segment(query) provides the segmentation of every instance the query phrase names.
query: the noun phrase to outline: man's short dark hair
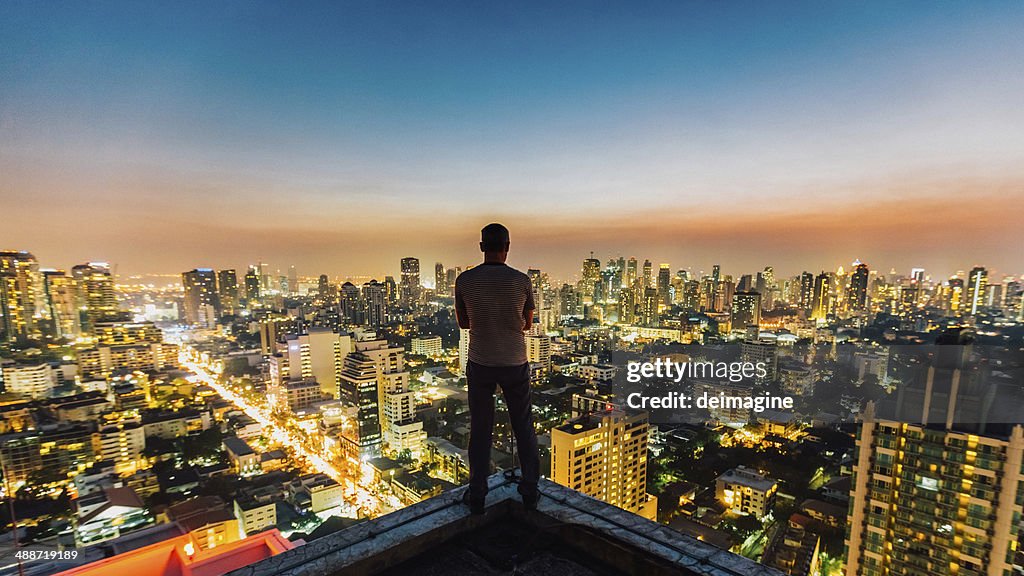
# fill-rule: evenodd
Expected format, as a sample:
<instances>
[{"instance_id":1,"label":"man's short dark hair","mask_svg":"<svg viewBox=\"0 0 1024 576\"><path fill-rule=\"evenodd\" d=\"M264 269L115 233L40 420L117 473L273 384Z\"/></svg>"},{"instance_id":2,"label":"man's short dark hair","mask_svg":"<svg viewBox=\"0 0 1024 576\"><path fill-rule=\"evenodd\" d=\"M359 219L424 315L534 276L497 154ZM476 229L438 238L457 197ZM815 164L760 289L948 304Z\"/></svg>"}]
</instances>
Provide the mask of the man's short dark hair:
<instances>
[{"instance_id":1,"label":"man's short dark hair","mask_svg":"<svg viewBox=\"0 0 1024 576\"><path fill-rule=\"evenodd\" d=\"M509 231L506 227L498 223L490 223L481 230L481 250L489 252L499 252L505 250L510 241Z\"/></svg>"}]
</instances>

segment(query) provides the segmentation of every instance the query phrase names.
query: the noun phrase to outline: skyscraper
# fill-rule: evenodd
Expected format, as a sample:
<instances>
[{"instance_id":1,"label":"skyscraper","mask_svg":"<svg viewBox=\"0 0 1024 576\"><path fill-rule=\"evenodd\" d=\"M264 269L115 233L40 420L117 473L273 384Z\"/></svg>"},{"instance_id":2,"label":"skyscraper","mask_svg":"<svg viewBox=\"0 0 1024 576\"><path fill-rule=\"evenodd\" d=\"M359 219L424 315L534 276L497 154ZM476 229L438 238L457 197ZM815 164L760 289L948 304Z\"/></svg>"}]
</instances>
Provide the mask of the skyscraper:
<instances>
[{"instance_id":1,"label":"skyscraper","mask_svg":"<svg viewBox=\"0 0 1024 576\"><path fill-rule=\"evenodd\" d=\"M665 263L662 263L659 268L657 283L658 296L661 303L666 306L670 306L672 304L670 294L671 273L669 264Z\"/></svg>"},{"instance_id":2,"label":"skyscraper","mask_svg":"<svg viewBox=\"0 0 1024 576\"><path fill-rule=\"evenodd\" d=\"M223 315L234 315L238 313L239 305L239 292L237 279L237 275L234 269L225 269L217 272L217 290L221 308Z\"/></svg>"},{"instance_id":3,"label":"skyscraper","mask_svg":"<svg viewBox=\"0 0 1024 576\"><path fill-rule=\"evenodd\" d=\"M812 318L819 320L825 319L831 311L831 279L828 273L822 272L815 278L812 305Z\"/></svg>"},{"instance_id":4,"label":"skyscraper","mask_svg":"<svg viewBox=\"0 0 1024 576\"><path fill-rule=\"evenodd\" d=\"M99 321L114 319L118 316L118 307L113 285L113 281L108 264L100 262L92 262L85 264L77 265L72 268L72 275L76 282L79 292L79 303L85 307L84 329L89 330Z\"/></svg>"},{"instance_id":5,"label":"skyscraper","mask_svg":"<svg viewBox=\"0 0 1024 576\"><path fill-rule=\"evenodd\" d=\"M1013 411L1022 404L1016 383L1004 383L992 377L982 366L972 366L969 335L957 328L940 336L924 377L877 404L870 402L861 417L848 520L846 574L872 576L887 574L926 575L1002 575L1014 573L1015 556L1024 500L1024 431Z\"/></svg>"},{"instance_id":6,"label":"skyscraper","mask_svg":"<svg viewBox=\"0 0 1024 576\"><path fill-rule=\"evenodd\" d=\"M448 291L447 281L448 277L444 266L440 261L435 264L435 294L438 296L443 296L447 295Z\"/></svg>"},{"instance_id":7,"label":"skyscraper","mask_svg":"<svg viewBox=\"0 0 1024 576\"><path fill-rule=\"evenodd\" d=\"M184 289L184 318L186 323L213 329L220 314L220 302L217 289L216 277L214 271L209 268L198 268L182 274L182 281Z\"/></svg>"},{"instance_id":8,"label":"skyscraper","mask_svg":"<svg viewBox=\"0 0 1024 576\"><path fill-rule=\"evenodd\" d=\"M853 269L850 275L849 284L847 291L847 305L849 310L854 311L861 311L866 309L867 301L867 294L869 274L869 270L868 265L857 260L853 264Z\"/></svg>"},{"instance_id":9,"label":"skyscraper","mask_svg":"<svg viewBox=\"0 0 1024 576\"><path fill-rule=\"evenodd\" d=\"M654 282L653 275L652 264L650 260L645 260L643 264L642 271L642 282L643 288L650 288L654 287Z\"/></svg>"},{"instance_id":10,"label":"skyscraper","mask_svg":"<svg viewBox=\"0 0 1024 576\"><path fill-rule=\"evenodd\" d=\"M3 316L0 326L0 332L3 340L11 340L17 337L34 337L39 335L35 320L37 309L42 305L38 263L31 253L24 251L1 251L0 257L0 301L3 305L0 311Z\"/></svg>"},{"instance_id":11,"label":"skyscraper","mask_svg":"<svg viewBox=\"0 0 1024 576\"><path fill-rule=\"evenodd\" d=\"M983 267L974 267L971 271L968 277L967 290L967 297L966 308L969 315L976 315L980 308L984 306L984 297L987 285L987 270Z\"/></svg>"},{"instance_id":12,"label":"skyscraper","mask_svg":"<svg viewBox=\"0 0 1024 576\"><path fill-rule=\"evenodd\" d=\"M261 286L259 274L255 267L250 266L250 267L244 278L245 286L245 295L249 305L259 300L261 293Z\"/></svg>"},{"instance_id":13,"label":"skyscraper","mask_svg":"<svg viewBox=\"0 0 1024 576\"><path fill-rule=\"evenodd\" d=\"M419 303L421 294L420 263L418 259L414 257L406 257L401 260L401 275L399 289L399 298L400 304L404 307L413 307Z\"/></svg>"},{"instance_id":14,"label":"skyscraper","mask_svg":"<svg viewBox=\"0 0 1024 576\"><path fill-rule=\"evenodd\" d=\"M288 274L288 283L289 293L293 294L297 294L299 292L298 285L298 277L296 267L293 265L289 267Z\"/></svg>"},{"instance_id":15,"label":"skyscraper","mask_svg":"<svg viewBox=\"0 0 1024 576\"><path fill-rule=\"evenodd\" d=\"M809 272L804 271L800 276L798 303L801 308L809 312L812 310L814 299L814 275Z\"/></svg>"},{"instance_id":16,"label":"skyscraper","mask_svg":"<svg viewBox=\"0 0 1024 576\"><path fill-rule=\"evenodd\" d=\"M387 287L374 279L362 285L362 322L376 330L387 323L388 306L387 299Z\"/></svg>"},{"instance_id":17,"label":"skyscraper","mask_svg":"<svg viewBox=\"0 0 1024 576\"><path fill-rule=\"evenodd\" d=\"M733 295L731 305L732 330L744 330L751 326L759 326L761 317L761 295L756 292L737 291Z\"/></svg>"},{"instance_id":18,"label":"skyscraper","mask_svg":"<svg viewBox=\"0 0 1024 576\"><path fill-rule=\"evenodd\" d=\"M343 321L347 324L354 326L362 324L363 320L362 307L359 287L356 286L350 282L345 282L340 289L340 311Z\"/></svg>"},{"instance_id":19,"label":"skyscraper","mask_svg":"<svg viewBox=\"0 0 1024 576\"><path fill-rule=\"evenodd\" d=\"M58 337L72 339L78 336L82 331L78 302L78 293L75 281L60 270L46 270L42 272L45 300L54 331L54 335Z\"/></svg>"},{"instance_id":20,"label":"skyscraper","mask_svg":"<svg viewBox=\"0 0 1024 576\"><path fill-rule=\"evenodd\" d=\"M378 369L372 358L361 352L354 352L344 357L339 382L340 397L349 405L356 408L356 420L353 426L346 427L342 438L344 443L343 450L347 456L363 461L380 456L383 441L381 433L379 398L379 382Z\"/></svg>"}]
</instances>

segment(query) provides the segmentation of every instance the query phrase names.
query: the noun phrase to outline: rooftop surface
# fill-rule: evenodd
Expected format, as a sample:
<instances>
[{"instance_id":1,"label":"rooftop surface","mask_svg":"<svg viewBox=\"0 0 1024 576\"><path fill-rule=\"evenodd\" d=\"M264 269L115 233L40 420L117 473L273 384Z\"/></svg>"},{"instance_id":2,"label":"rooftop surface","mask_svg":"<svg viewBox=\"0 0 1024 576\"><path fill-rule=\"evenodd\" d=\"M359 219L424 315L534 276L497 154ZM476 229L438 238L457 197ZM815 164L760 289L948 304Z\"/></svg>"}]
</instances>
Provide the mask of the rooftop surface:
<instances>
[{"instance_id":1,"label":"rooftop surface","mask_svg":"<svg viewBox=\"0 0 1024 576\"><path fill-rule=\"evenodd\" d=\"M461 501L464 486L387 515L334 533L284 553L231 572L229 576L328 576L332 575L375 576L428 576L454 574L471 576L515 573L525 575L601 575L612 574L704 576L781 576L780 572L543 479L540 485L542 495L537 512L523 510L515 484L500 473L491 477L486 514L475 517Z\"/></svg>"}]
</instances>

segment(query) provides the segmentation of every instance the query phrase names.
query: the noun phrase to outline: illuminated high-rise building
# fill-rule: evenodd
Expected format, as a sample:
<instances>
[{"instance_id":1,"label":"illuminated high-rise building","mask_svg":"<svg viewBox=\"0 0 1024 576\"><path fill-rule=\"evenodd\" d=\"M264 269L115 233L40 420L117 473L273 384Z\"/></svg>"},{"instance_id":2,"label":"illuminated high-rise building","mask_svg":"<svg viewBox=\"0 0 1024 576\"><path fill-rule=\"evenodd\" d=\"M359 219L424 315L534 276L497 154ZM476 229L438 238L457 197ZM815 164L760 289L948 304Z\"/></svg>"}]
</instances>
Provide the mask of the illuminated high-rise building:
<instances>
[{"instance_id":1,"label":"illuminated high-rise building","mask_svg":"<svg viewBox=\"0 0 1024 576\"><path fill-rule=\"evenodd\" d=\"M864 576L900 575L941 576L999 576L1013 573L1024 500L1024 430L1017 419L1007 419L1005 409L1021 405L1016 383L1003 383L971 361L970 336L958 329L941 335L923 378L877 404L870 402L860 417L848 520L846 574Z\"/></svg>"},{"instance_id":2,"label":"illuminated high-rise building","mask_svg":"<svg viewBox=\"0 0 1024 576\"><path fill-rule=\"evenodd\" d=\"M799 307L809 312L813 309L814 295L814 286L815 284L814 275L806 271L799 276L799 290L798 303Z\"/></svg>"},{"instance_id":3,"label":"illuminated high-rise building","mask_svg":"<svg viewBox=\"0 0 1024 576\"><path fill-rule=\"evenodd\" d=\"M637 281L638 277L637 259L634 257L630 257L627 262L624 275L624 285L627 287L632 288Z\"/></svg>"},{"instance_id":4,"label":"illuminated high-rise building","mask_svg":"<svg viewBox=\"0 0 1024 576\"><path fill-rule=\"evenodd\" d=\"M354 326L362 324L363 320L363 314L360 289L350 282L345 282L340 289L340 311L342 319L346 324Z\"/></svg>"},{"instance_id":5,"label":"illuminated high-rise building","mask_svg":"<svg viewBox=\"0 0 1024 576\"><path fill-rule=\"evenodd\" d=\"M318 279L318 294L320 301L327 305L335 301L335 295L328 277L326 274L321 274Z\"/></svg>"},{"instance_id":6,"label":"illuminated high-rise building","mask_svg":"<svg viewBox=\"0 0 1024 576\"><path fill-rule=\"evenodd\" d=\"M448 286L447 284L448 276L443 263L437 262L435 265L435 294L438 296L444 296L448 294Z\"/></svg>"},{"instance_id":7,"label":"illuminated high-rise building","mask_svg":"<svg viewBox=\"0 0 1024 576\"><path fill-rule=\"evenodd\" d=\"M344 359L352 350L352 340L349 334L339 334L328 328L320 327L310 327L306 333L288 335L285 339L285 353L282 363L290 380L303 380L314 379L319 383L322 393L335 400L339 397L338 381Z\"/></svg>"},{"instance_id":8,"label":"illuminated high-rise building","mask_svg":"<svg viewBox=\"0 0 1024 576\"><path fill-rule=\"evenodd\" d=\"M289 267L288 274L288 281L289 293L294 294L298 294L299 290L298 285L298 278L297 271L296 267L293 265Z\"/></svg>"},{"instance_id":9,"label":"illuminated high-rise building","mask_svg":"<svg viewBox=\"0 0 1024 576\"><path fill-rule=\"evenodd\" d=\"M645 260L642 266L642 288L651 288L655 287L653 275L653 271L652 264L650 260Z\"/></svg>"},{"instance_id":10,"label":"illuminated high-rise building","mask_svg":"<svg viewBox=\"0 0 1024 576\"><path fill-rule=\"evenodd\" d=\"M420 263L418 258L412 257L407 257L401 259L401 275L399 289L399 298L400 304L404 307L410 308L415 306L419 303L422 291L420 275Z\"/></svg>"},{"instance_id":11,"label":"illuminated high-rise building","mask_svg":"<svg viewBox=\"0 0 1024 576\"><path fill-rule=\"evenodd\" d=\"M646 493L648 440L649 426L647 412L627 411L601 402L593 403L588 398L576 397L575 401L585 403L583 414L551 430L551 479L555 482L652 520L657 518L657 498Z\"/></svg>"},{"instance_id":12,"label":"illuminated high-rise building","mask_svg":"<svg viewBox=\"0 0 1024 576\"><path fill-rule=\"evenodd\" d=\"M238 313L239 307L239 291L237 275L234 269L225 269L217 272L217 290L222 313L224 315L234 315Z\"/></svg>"},{"instance_id":13,"label":"illuminated high-rise building","mask_svg":"<svg viewBox=\"0 0 1024 576\"><path fill-rule=\"evenodd\" d=\"M847 289L847 306L850 311L862 311L866 309L868 301L868 283L870 271L867 264L863 263L858 260L853 263L853 268L849 276L849 283Z\"/></svg>"},{"instance_id":14,"label":"illuminated high-rise building","mask_svg":"<svg viewBox=\"0 0 1024 576\"><path fill-rule=\"evenodd\" d=\"M825 319L831 311L831 307L832 281L830 275L826 272L822 272L815 278L812 305L812 318L819 320Z\"/></svg>"},{"instance_id":15,"label":"illuminated high-rise building","mask_svg":"<svg viewBox=\"0 0 1024 576\"><path fill-rule=\"evenodd\" d=\"M395 306L398 302L398 289L394 277L390 276L386 276L384 281L386 300L389 307Z\"/></svg>"},{"instance_id":16,"label":"illuminated high-rise building","mask_svg":"<svg viewBox=\"0 0 1024 576\"><path fill-rule=\"evenodd\" d=\"M209 328L214 327L220 314L220 303L214 270L208 268L198 268L182 274L182 279L184 290L184 318L186 323Z\"/></svg>"},{"instance_id":17,"label":"illuminated high-rise building","mask_svg":"<svg viewBox=\"0 0 1024 576\"><path fill-rule=\"evenodd\" d=\"M387 293L387 287L374 279L362 285L362 298L361 315L362 323L375 329L379 328L387 323L388 308Z\"/></svg>"},{"instance_id":18,"label":"illuminated high-rise building","mask_svg":"<svg viewBox=\"0 0 1024 576\"><path fill-rule=\"evenodd\" d=\"M355 422L343 430L343 451L348 457L363 461L380 456L383 442L381 431L379 396L379 380L378 369L373 359L362 352L352 352L344 358L339 380L339 395L347 404L356 408Z\"/></svg>"},{"instance_id":19,"label":"illuminated high-rise building","mask_svg":"<svg viewBox=\"0 0 1024 576\"><path fill-rule=\"evenodd\" d=\"M731 321L733 330L745 330L751 326L759 326L761 317L761 295L756 292L737 291L733 294L731 305Z\"/></svg>"},{"instance_id":20,"label":"illuminated high-rise building","mask_svg":"<svg viewBox=\"0 0 1024 576\"><path fill-rule=\"evenodd\" d=\"M647 327L653 327L658 325L659 316L658 311L659 298L657 289L651 287L643 290L643 296L640 305L640 324Z\"/></svg>"},{"instance_id":21,"label":"illuminated high-rise building","mask_svg":"<svg viewBox=\"0 0 1024 576\"><path fill-rule=\"evenodd\" d=\"M665 263L660 264L657 282L657 289L660 302L665 306L669 306L672 304L671 299L671 294L670 290L671 286L671 273L669 264Z\"/></svg>"},{"instance_id":22,"label":"illuminated high-rise building","mask_svg":"<svg viewBox=\"0 0 1024 576\"><path fill-rule=\"evenodd\" d=\"M968 277L967 288L966 310L969 315L976 315L980 308L984 306L984 297L986 290L988 280L987 275L987 270L983 267L975 267L971 271Z\"/></svg>"},{"instance_id":23,"label":"illuminated high-rise building","mask_svg":"<svg viewBox=\"0 0 1024 576\"><path fill-rule=\"evenodd\" d=\"M585 259L583 263L581 279L579 287L579 291L586 303L593 303L596 295L599 289L598 286L601 282L600 263L598 259L592 257Z\"/></svg>"},{"instance_id":24,"label":"illuminated high-rise building","mask_svg":"<svg viewBox=\"0 0 1024 576\"><path fill-rule=\"evenodd\" d=\"M114 290L113 279L108 264L99 262L86 263L72 267L72 275L76 282L79 292L79 304L84 307L83 330L90 330L97 322L118 318L119 311Z\"/></svg>"},{"instance_id":25,"label":"illuminated high-rise building","mask_svg":"<svg viewBox=\"0 0 1024 576\"><path fill-rule=\"evenodd\" d=\"M12 340L18 337L37 337L40 333L36 326L36 316L43 304L38 264L34 256L27 251L0 251L0 302L3 306L0 311L3 316L0 320L0 337L4 340Z\"/></svg>"},{"instance_id":26,"label":"illuminated high-rise building","mask_svg":"<svg viewBox=\"0 0 1024 576\"><path fill-rule=\"evenodd\" d=\"M44 299L49 312L49 317L52 323L54 335L61 338L74 339L82 333L81 319L78 302L78 288L73 278L67 275L61 270L46 270L42 272Z\"/></svg>"},{"instance_id":27,"label":"illuminated high-rise building","mask_svg":"<svg viewBox=\"0 0 1024 576\"><path fill-rule=\"evenodd\" d=\"M250 267L244 278L245 297L250 305L260 299L261 291L261 286L259 274L255 267Z\"/></svg>"}]
</instances>

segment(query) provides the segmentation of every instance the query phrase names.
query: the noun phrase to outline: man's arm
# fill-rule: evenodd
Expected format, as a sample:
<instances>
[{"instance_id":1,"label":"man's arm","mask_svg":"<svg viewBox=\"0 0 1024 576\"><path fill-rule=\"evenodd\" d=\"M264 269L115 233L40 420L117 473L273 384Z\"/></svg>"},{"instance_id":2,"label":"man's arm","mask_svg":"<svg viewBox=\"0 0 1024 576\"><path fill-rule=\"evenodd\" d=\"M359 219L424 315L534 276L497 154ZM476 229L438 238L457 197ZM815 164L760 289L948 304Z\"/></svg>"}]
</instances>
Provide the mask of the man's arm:
<instances>
[{"instance_id":1,"label":"man's arm","mask_svg":"<svg viewBox=\"0 0 1024 576\"><path fill-rule=\"evenodd\" d=\"M470 321L463 296L460 289L458 283L456 283L455 294L455 309L458 326L462 329L470 329Z\"/></svg>"},{"instance_id":2,"label":"man's arm","mask_svg":"<svg viewBox=\"0 0 1024 576\"><path fill-rule=\"evenodd\" d=\"M533 296L533 291L532 282L525 275L522 277L526 278L526 285L527 295L523 311L524 326L523 331L525 332L531 329L533 322L533 313L536 308Z\"/></svg>"}]
</instances>

